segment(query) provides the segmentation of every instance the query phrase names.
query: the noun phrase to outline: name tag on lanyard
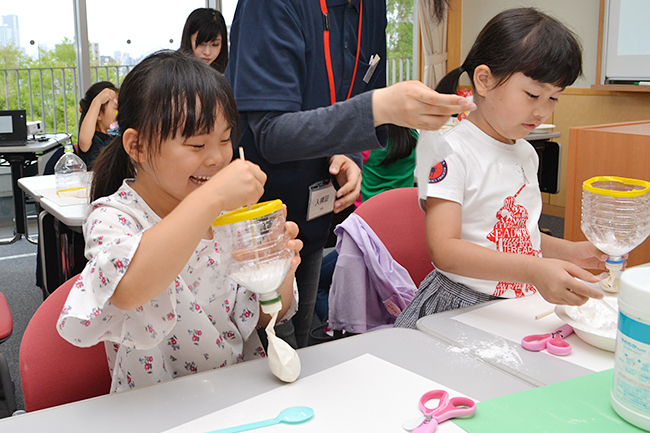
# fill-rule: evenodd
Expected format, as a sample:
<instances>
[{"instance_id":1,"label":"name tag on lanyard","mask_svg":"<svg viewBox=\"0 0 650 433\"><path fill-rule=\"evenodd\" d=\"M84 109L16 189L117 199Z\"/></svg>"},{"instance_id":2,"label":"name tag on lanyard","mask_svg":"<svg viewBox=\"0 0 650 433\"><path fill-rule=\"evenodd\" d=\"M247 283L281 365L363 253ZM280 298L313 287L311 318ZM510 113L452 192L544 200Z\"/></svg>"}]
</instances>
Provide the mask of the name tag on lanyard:
<instances>
[{"instance_id":1,"label":"name tag on lanyard","mask_svg":"<svg viewBox=\"0 0 650 433\"><path fill-rule=\"evenodd\" d=\"M334 203L336 199L336 190L331 181L321 181L313 184L309 187L309 200L306 220L309 221L332 212L334 208Z\"/></svg>"}]
</instances>

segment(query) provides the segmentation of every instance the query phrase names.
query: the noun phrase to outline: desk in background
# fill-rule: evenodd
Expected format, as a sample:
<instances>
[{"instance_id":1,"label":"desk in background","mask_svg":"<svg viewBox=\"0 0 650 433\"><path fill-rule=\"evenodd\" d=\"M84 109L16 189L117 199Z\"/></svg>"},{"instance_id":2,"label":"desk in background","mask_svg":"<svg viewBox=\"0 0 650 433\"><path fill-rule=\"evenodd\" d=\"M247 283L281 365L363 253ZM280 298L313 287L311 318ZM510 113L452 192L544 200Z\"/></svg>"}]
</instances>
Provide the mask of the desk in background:
<instances>
[{"instance_id":1,"label":"desk in background","mask_svg":"<svg viewBox=\"0 0 650 433\"><path fill-rule=\"evenodd\" d=\"M81 226L88 204L77 199L77 204L63 205L43 194L47 191L54 191L56 186L54 175L26 177L18 180L18 186L35 200L43 210L38 216L40 273L43 283L44 297L51 293L61 284L80 271L85 264L83 236L81 232Z\"/></svg>"},{"instance_id":2,"label":"desk in background","mask_svg":"<svg viewBox=\"0 0 650 433\"><path fill-rule=\"evenodd\" d=\"M267 359L260 359L229 367L179 378L168 382L122 393L109 395L0 420L0 431L17 432L46 431L50 433L80 431L90 425L95 433L113 433L123 425L129 431L143 433L164 431L280 387L285 386L270 373ZM448 345L415 330L390 328L305 348L298 351L302 366L301 379L368 353L398 366L479 400L494 398L530 389L530 385L470 356L450 350ZM291 431L309 431L309 424L290 427ZM351 383L340 383L342 394ZM399 413L394 413L401 423L407 420ZM390 383L386 383L386 397L390 397ZM373 413L358 413L359 417L371 417ZM419 396L415 396L412 407L416 409ZM377 371L377 380L381 381L381 371Z\"/></svg>"},{"instance_id":3,"label":"desk in background","mask_svg":"<svg viewBox=\"0 0 650 433\"><path fill-rule=\"evenodd\" d=\"M24 166L26 162L34 161L38 158L37 154L46 152L55 147L69 141L72 135L65 133L57 134L44 134L48 141L30 141L25 145L17 145L13 146L8 143L4 143L0 148L0 158L4 159L10 164L11 170L11 178L14 207L15 226L14 237L9 239L0 240L0 244L13 243L23 237L27 238L27 219L25 201L25 195L18 185L18 180L24 177Z\"/></svg>"},{"instance_id":4,"label":"desk in background","mask_svg":"<svg viewBox=\"0 0 650 433\"><path fill-rule=\"evenodd\" d=\"M650 181L650 121L623 123L570 128L567 179L567 189L564 237L569 240L578 241L586 239L581 229L581 211L582 185L584 181L596 176L616 176ZM650 238L631 252L628 261L629 266L650 262Z\"/></svg>"}]
</instances>

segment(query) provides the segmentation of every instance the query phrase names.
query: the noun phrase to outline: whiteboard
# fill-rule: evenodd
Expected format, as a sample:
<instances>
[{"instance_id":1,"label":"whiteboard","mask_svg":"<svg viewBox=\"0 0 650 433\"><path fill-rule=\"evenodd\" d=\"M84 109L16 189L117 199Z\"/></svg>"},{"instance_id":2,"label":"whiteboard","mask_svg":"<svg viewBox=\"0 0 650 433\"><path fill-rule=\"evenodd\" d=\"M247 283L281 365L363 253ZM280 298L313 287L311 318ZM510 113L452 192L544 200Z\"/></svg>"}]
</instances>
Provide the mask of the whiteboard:
<instances>
[{"instance_id":1,"label":"whiteboard","mask_svg":"<svg viewBox=\"0 0 650 433\"><path fill-rule=\"evenodd\" d=\"M608 0L606 7L606 13L604 31L604 51L603 55L604 63L604 84L622 81L650 81L650 27L647 22L650 15L650 0Z\"/></svg>"}]
</instances>

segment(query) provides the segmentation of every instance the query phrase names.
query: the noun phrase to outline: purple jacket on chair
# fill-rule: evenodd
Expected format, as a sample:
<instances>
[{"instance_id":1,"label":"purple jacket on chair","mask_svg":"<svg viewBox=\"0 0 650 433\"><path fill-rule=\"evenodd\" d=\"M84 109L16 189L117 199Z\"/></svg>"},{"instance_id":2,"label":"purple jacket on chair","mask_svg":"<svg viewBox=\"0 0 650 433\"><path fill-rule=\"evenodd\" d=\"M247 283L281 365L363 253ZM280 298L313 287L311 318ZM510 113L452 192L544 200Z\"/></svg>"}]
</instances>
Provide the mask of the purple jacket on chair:
<instances>
[{"instance_id":1,"label":"purple jacket on chair","mask_svg":"<svg viewBox=\"0 0 650 433\"><path fill-rule=\"evenodd\" d=\"M417 289L406 269L394 260L379 238L365 221L353 212L346 220L334 229L338 238L336 248L339 254L329 295L329 327L335 330L343 330L353 333L362 333L378 328L392 325L399 314L412 300Z\"/></svg>"}]
</instances>

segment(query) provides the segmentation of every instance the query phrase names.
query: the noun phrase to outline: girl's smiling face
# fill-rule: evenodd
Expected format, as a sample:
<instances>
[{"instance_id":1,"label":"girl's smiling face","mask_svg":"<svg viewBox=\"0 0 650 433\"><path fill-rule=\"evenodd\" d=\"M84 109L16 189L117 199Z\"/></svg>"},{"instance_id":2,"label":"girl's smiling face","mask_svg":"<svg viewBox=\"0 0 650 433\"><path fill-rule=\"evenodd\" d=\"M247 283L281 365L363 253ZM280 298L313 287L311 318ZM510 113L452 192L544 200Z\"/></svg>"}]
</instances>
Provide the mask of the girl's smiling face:
<instances>
[{"instance_id":1,"label":"girl's smiling face","mask_svg":"<svg viewBox=\"0 0 650 433\"><path fill-rule=\"evenodd\" d=\"M163 218L177 206L185 197L198 188L231 162L233 153L231 139L231 128L221 112L217 117L213 130L208 134L198 135L187 138L178 135L161 143L160 153L148 157L140 156L137 161L138 165L137 177L132 186L143 198L159 217Z\"/></svg>"},{"instance_id":2,"label":"girl's smiling face","mask_svg":"<svg viewBox=\"0 0 650 433\"><path fill-rule=\"evenodd\" d=\"M194 55L199 59L205 63L209 65L213 63L219 55L221 51L222 47L222 36L218 35L214 40L210 41L205 41L200 44L196 45L196 40L198 35L198 31L190 36L190 38L192 47Z\"/></svg>"},{"instance_id":3,"label":"girl's smiling face","mask_svg":"<svg viewBox=\"0 0 650 433\"><path fill-rule=\"evenodd\" d=\"M558 101L559 96L563 89L553 85L537 81L519 72L514 74L503 83L496 86L497 81L485 65L480 65L475 72L475 82L476 92L479 97L474 99L478 106L477 110L469 114L468 118L482 130L493 138L505 143L512 144L515 140L526 137L533 130L550 117Z\"/></svg>"}]
</instances>

